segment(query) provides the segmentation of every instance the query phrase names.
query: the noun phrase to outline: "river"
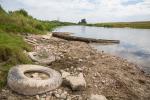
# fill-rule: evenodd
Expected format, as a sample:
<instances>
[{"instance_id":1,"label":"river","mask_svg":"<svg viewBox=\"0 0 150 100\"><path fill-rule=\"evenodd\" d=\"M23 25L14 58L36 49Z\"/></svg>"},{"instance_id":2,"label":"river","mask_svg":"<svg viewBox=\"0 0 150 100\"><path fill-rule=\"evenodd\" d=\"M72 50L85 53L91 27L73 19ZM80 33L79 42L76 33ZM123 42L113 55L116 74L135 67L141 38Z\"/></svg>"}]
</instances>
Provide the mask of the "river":
<instances>
[{"instance_id":1,"label":"river","mask_svg":"<svg viewBox=\"0 0 150 100\"><path fill-rule=\"evenodd\" d=\"M98 50L103 51L112 55L118 56L126 59L130 62L136 63L136 64L140 65L140 69L144 70L147 73L145 74L150 74L150 29L142 29L124 28L110 28L98 27L80 26L63 26L65 27L60 27L54 30L54 31L61 32L70 32L75 34L73 34L74 36L87 37L101 39L113 39L120 40L120 44L107 45L95 44L91 44L92 47L97 49Z\"/></svg>"}]
</instances>

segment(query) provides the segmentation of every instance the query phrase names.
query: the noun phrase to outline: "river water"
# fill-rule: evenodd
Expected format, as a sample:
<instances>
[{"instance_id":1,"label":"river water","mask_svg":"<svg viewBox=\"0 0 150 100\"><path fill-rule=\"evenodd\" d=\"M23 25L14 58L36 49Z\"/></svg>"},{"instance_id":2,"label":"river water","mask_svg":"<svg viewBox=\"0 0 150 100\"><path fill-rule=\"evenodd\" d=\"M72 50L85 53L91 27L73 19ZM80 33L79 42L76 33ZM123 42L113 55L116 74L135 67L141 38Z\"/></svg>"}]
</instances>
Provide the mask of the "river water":
<instances>
[{"instance_id":1,"label":"river water","mask_svg":"<svg viewBox=\"0 0 150 100\"><path fill-rule=\"evenodd\" d=\"M92 44L90 45L98 50L103 51L112 55L118 56L126 59L131 62L135 63L141 66L140 68L146 72L148 74L150 74L150 29L142 29L124 28L111 28L97 27L79 26L63 26L65 27L60 27L55 30L55 31L60 32L67 32L76 33L72 35L83 37L87 37L101 39L113 39L120 40L120 44L106 45L96 44Z\"/></svg>"}]
</instances>

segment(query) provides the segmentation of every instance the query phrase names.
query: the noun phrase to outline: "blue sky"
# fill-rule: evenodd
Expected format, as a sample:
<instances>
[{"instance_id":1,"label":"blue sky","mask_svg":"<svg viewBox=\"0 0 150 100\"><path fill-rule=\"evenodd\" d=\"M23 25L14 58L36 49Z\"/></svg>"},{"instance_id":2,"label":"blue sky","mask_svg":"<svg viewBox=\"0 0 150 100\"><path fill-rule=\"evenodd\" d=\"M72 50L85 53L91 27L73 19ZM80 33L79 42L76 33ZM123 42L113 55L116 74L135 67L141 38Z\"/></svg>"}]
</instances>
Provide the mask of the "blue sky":
<instances>
[{"instance_id":1,"label":"blue sky","mask_svg":"<svg viewBox=\"0 0 150 100\"><path fill-rule=\"evenodd\" d=\"M141 21L150 20L150 0L0 0L0 3L3 8L8 11L11 10L15 10L23 8L23 9L27 10L29 14L36 18L44 20L55 20L59 18L62 21L67 21L78 22L80 19L85 18L89 21L87 22L108 22L127 21Z\"/></svg>"}]
</instances>

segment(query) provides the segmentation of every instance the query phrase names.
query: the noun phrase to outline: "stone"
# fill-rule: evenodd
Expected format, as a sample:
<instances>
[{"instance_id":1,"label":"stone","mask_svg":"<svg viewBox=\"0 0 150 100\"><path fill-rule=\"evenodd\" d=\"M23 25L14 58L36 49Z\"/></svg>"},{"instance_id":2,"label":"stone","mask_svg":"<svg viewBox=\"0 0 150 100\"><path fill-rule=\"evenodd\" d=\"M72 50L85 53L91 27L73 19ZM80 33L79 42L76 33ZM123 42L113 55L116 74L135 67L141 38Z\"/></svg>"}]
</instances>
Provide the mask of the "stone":
<instances>
[{"instance_id":1,"label":"stone","mask_svg":"<svg viewBox=\"0 0 150 100\"><path fill-rule=\"evenodd\" d=\"M60 94L56 93L55 94L54 93L55 97L60 98Z\"/></svg>"},{"instance_id":2,"label":"stone","mask_svg":"<svg viewBox=\"0 0 150 100\"><path fill-rule=\"evenodd\" d=\"M46 95L51 96L53 92L51 91L49 92L47 92Z\"/></svg>"},{"instance_id":3,"label":"stone","mask_svg":"<svg viewBox=\"0 0 150 100\"><path fill-rule=\"evenodd\" d=\"M97 73L95 73L94 76L97 77Z\"/></svg>"},{"instance_id":4,"label":"stone","mask_svg":"<svg viewBox=\"0 0 150 100\"><path fill-rule=\"evenodd\" d=\"M17 100L17 97L13 96L8 96L7 100Z\"/></svg>"},{"instance_id":5,"label":"stone","mask_svg":"<svg viewBox=\"0 0 150 100\"><path fill-rule=\"evenodd\" d=\"M68 57L68 59L73 59L70 57Z\"/></svg>"},{"instance_id":6,"label":"stone","mask_svg":"<svg viewBox=\"0 0 150 100\"><path fill-rule=\"evenodd\" d=\"M79 67L78 69L77 67L77 71L78 71L82 72L83 70L83 69Z\"/></svg>"},{"instance_id":7,"label":"stone","mask_svg":"<svg viewBox=\"0 0 150 100\"><path fill-rule=\"evenodd\" d=\"M88 100L107 100L107 98L105 96L96 94L92 94Z\"/></svg>"},{"instance_id":8,"label":"stone","mask_svg":"<svg viewBox=\"0 0 150 100\"><path fill-rule=\"evenodd\" d=\"M93 61L92 64L95 65L96 65L96 62Z\"/></svg>"},{"instance_id":9,"label":"stone","mask_svg":"<svg viewBox=\"0 0 150 100\"><path fill-rule=\"evenodd\" d=\"M86 59L90 58L90 56L86 56Z\"/></svg>"},{"instance_id":10,"label":"stone","mask_svg":"<svg viewBox=\"0 0 150 100\"><path fill-rule=\"evenodd\" d=\"M4 89L2 89L2 92L6 92L6 90Z\"/></svg>"},{"instance_id":11,"label":"stone","mask_svg":"<svg viewBox=\"0 0 150 100\"><path fill-rule=\"evenodd\" d=\"M103 80L101 81L103 85L106 81L104 80Z\"/></svg>"},{"instance_id":12,"label":"stone","mask_svg":"<svg viewBox=\"0 0 150 100\"><path fill-rule=\"evenodd\" d=\"M97 88L98 86L95 84L94 86Z\"/></svg>"},{"instance_id":13,"label":"stone","mask_svg":"<svg viewBox=\"0 0 150 100\"><path fill-rule=\"evenodd\" d=\"M92 86L92 84L88 84L87 87L91 88Z\"/></svg>"},{"instance_id":14,"label":"stone","mask_svg":"<svg viewBox=\"0 0 150 100\"><path fill-rule=\"evenodd\" d=\"M74 69L74 66L71 66L71 69Z\"/></svg>"},{"instance_id":15,"label":"stone","mask_svg":"<svg viewBox=\"0 0 150 100\"><path fill-rule=\"evenodd\" d=\"M83 60L84 59L79 59L79 62L82 62Z\"/></svg>"},{"instance_id":16,"label":"stone","mask_svg":"<svg viewBox=\"0 0 150 100\"><path fill-rule=\"evenodd\" d=\"M52 34L48 34L46 35L42 35L42 38L45 39L50 39L52 36Z\"/></svg>"},{"instance_id":17,"label":"stone","mask_svg":"<svg viewBox=\"0 0 150 100\"><path fill-rule=\"evenodd\" d=\"M66 91L62 93L62 90L60 89L57 91L53 92L55 97L58 99L65 100L66 100L67 96L68 95ZM60 90L61 90L61 91L60 92Z\"/></svg>"},{"instance_id":18,"label":"stone","mask_svg":"<svg viewBox=\"0 0 150 100\"><path fill-rule=\"evenodd\" d=\"M69 71L69 68L66 68L66 71Z\"/></svg>"},{"instance_id":19,"label":"stone","mask_svg":"<svg viewBox=\"0 0 150 100\"><path fill-rule=\"evenodd\" d=\"M68 76L64 79L64 83L65 85L69 85L72 89L73 90L84 90L86 87L86 82L84 78L82 73L81 73L77 76Z\"/></svg>"},{"instance_id":20,"label":"stone","mask_svg":"<svg viewBox=\"0 0 150 100\"><path fill-rule=\"evenodd\" d=\"M40 99L39 95L36 95L36 99L39 100L40 100Z\"/></svg>"},{"instance_id":21,"label":"stone","mask_svg":"<svg viewBox=\"0 0 150 100\"><path fill-rule=\"evenodd\" d=\"M78 100L83 100L81 96L80 97L79 95Z\"/></svg>"},{"instance_id":22,"label":"stone","mask_svg":"<svg viewBox=\"0 0 150 100\"><path fill-rule=\"evenodd\" d=\"M45 98L46 96L46 94L43 94L41 97Z\"/></svg>"},{"instance_id":23,"label":"stone","mask_svg":"<svg viewBox=\"0 0 150 100\"><path fill-rule=\"evenodd\" d=\"M38 73L33 73L32 76L33 78L37 78L38 77Z\"/></svg>"},{"instance_id":24,"label":"stone","mask_svg":"<svg viewBox=\"0 0 150 100\"><path fill-rule=\"evenodd\" d=\"M45 98L40 98L40 100L45 100Z\"/></svg>"},{"instance_id":25,"label":"stone","mask_svg":"<svg viewBox=\"0 0 150 100\"><path fill-rule=\"evenodd\" d=\"M66 100L72 100L71 96L67 96Z\"/></svg>"},{"instance_id":26,"label":"stone","mask_svg":"<svg viewBox=\"0 0 150 100\"><path fill-rule=\"evenodd\" d=\"M67 97L67 93L63 92L65 93L63 93L60 95L60 99L66 99Z\"/></svg>"},{"instance_id":27,"label":"stone","mask_svg":"<svg viewBox=\"0 0 150 100\"><path fill-rule=\"evenodd\" d=\"M61 70L62 79L63 78L65 78L70 75L70 73L63 70Z\"/></svg>"},{"instance_id":28,"label":"stone","mask_svg":"<svg viewBox=\"0 0 150 100\"><path fill-rule=\"evenodd\" d=\"M45 100L51 100L51 96L46 96Z\"/></svg>"}]
</instances>

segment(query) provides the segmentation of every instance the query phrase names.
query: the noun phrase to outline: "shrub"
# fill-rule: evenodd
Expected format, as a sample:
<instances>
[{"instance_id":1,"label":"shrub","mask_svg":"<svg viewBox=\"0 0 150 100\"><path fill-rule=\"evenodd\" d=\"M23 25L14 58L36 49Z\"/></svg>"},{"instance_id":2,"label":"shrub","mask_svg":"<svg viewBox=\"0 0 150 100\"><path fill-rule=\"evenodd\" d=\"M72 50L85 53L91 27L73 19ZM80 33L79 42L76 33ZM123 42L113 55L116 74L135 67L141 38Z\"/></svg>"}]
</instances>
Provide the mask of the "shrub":
<instances>
[{"instance_id":1,"label":"shrub","mask_svg":"<svg viewBox=\"0 0 150 100\"><path fill-rule=\"evenodd\" d=\"M18 10L10 13L17 13L22 14L22 15L27 17L28 15L28 13L23 9L19 9L21 10Z\"/></svg>"},{"instance_id":2,"label":"shrub","mask_svg":"<svg viewBox=\"0 0 150 100\"><path fill-rule=\"evenodd\" d=\"M44 30L44 25L40 24L38 24L34 27L37 28L39 30L44 31L45 29Z\"/></svg>"}]
</instances>

